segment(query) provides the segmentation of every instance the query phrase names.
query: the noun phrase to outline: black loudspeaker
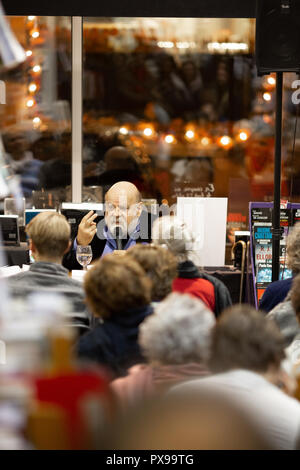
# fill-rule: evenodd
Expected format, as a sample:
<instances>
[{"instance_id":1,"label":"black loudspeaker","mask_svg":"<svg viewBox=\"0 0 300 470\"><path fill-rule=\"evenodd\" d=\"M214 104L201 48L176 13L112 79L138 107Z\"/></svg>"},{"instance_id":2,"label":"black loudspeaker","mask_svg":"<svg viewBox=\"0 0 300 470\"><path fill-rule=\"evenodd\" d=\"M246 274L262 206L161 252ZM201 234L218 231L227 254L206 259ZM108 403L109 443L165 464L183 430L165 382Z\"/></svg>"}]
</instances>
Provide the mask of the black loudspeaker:
<instances>
[{"instance_id":1,"label":"black loudspeaker","mask_svg":"<svg viewBox=\"0 0 300 470\"><path fill-rule=\"evenodd\" d=\"M300 72L300 0L257 0L256 5L256 62L258 75L268 74L271 72Z\"/></svg>"}]
</instances>

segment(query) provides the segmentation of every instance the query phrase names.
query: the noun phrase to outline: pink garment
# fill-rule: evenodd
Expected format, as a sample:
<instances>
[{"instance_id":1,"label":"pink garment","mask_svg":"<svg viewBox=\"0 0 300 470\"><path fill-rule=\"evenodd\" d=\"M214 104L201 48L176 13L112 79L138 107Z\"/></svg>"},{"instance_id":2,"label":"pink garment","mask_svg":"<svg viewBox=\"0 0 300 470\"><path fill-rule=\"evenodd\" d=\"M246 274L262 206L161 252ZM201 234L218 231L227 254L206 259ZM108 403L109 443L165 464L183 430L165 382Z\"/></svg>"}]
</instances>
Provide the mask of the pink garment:
<instances>
[{"instance_id":1,"label":"pink garment","mask_svg":"<svg viewBox=\"0 0 300 470\"><path fill-rule=\"evenodd\" d=\"M180 365L163 365L154 367L143 364L136 365L130 368L126 377L119 378L113 381L110 385L117 398L121 408L125 410L130 406L134 406L137 402L148 398L153 395L165 393L171 387L181 382L202 377L209 374L208 370L201 364L191 363Z\"/></svg>"}]
</instances>

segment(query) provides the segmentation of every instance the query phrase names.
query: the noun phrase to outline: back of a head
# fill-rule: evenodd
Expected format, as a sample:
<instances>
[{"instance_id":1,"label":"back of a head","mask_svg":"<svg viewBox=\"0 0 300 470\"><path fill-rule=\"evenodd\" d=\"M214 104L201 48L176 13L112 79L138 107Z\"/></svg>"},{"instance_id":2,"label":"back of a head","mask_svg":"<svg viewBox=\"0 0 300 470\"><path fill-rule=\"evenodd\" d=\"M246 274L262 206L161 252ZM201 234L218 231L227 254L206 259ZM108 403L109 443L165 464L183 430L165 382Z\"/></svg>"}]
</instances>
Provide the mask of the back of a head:
<instances>
[{"instance_id":1,"label":"back of a head","mask_svg":"<svg viewBox=\"0 0 300 470\"><path fill-rule=\"evenodd\" d=\"M205 363L209 356L210 350L211 331L215 323L215 318L211 311L207 309L205 305L201 301L186 294L172 293L155 308L155 313L146 319L140 327L139 342L145 356L149 362L163 364L186 364L190 362L201 363Z\"/></svg>"},{"instance_id":2,"label":"back of a head","mask_svg":"<svg viewBox=\"0 0 300 470\"><path fill-rule=\"evenodd\" d=\"M245 369L260 373L266 373L270 367L278 368L282 359L285 357L284 350L284 339L277 327L271 320L267 319L249 305L244 304L231 307L223 312L212 332L211 355L209 363L210 369L215 372L223 372L234 369Z\"/></svg>"},{"instance_id":3,"label":"back of a head","mask_svg":"<svg viewBox=\"0 0 300 470\"><path fill-rule=\"evenodd\" d=\"M105 154L104 158L106 165L106 170L117 170L121 169L125 170L136 170L137 166L134 159L128 149L124 147L120 146L111 147Z\"/></svg>"},{"instance_id":4,"label":"back of a head","mask_svg":"<svg viewBox=\"0 0 300 470\"><path fill-rule=\"evenodd\" d=\"M144 271L138 263L126 256L117 256L113 254L109 254L99 260L85 276L84 285L87 301L94 314L104 318L108 318L118 314L126 313L131 310L145 306L151 302L151 282L147 277Z\"/></svg>"},{"instance_id":5,"label":"back of a head","mask_svg":"<svg viewBox=\"0 0 300 470\"><path fill-rule=\"evenodd\" d=\"M152 239L154 244L159 245L166 245L171 252L180 260L187 260L193 248L195 237L185 223L175 216L163 216L163 217L156 219L152 228Z\"/></svg>"},{"instance_id":6,"label":"back of a head","mask_svg":"<svg viewBox=\"0 0 300 470\"><path fill-rule=\"evenodd\" d=\"M296 223L290 230L287 239L287 266L292 270L294 274L300 273L300 223Z\"/></svg>"},{"instance_id":7,"label":"back of a head","mask_svg":"<svg viewBox=\"0 0 300 470\"><path fill-rule=\"evenodd\" d=\"M101 443L103 449L132 450L224 450L262 450L271 448L259 431L237 407L231 402L222 397L198 390L197 394L185 396L169 396L165 398L156 398L133 408L115 422L113 427L106 432L105 441ZM192 463L190 455L188 460L179 463Z\"/></svg>"},{"instance_id":8,"label":"back of a head","mask_svg":"<svg viewBox=\"0 0 300 470\"><path fill-rule=\"evenodd\" d=\"M152 283L151 297L153 301L160 301L166 297L172 290L172 283L177 275L177 261L174 255L168 250L160 246L146 245L138 244L127 250L127 255L129 256L139 263L150 279Z\"/></svg>"},{"instance_id":9,"label":"back of a head","mask_svg":"<svg viewBox=\"0 0 300 470\"><path fill-rule=\"evenodd\" d=\"M26 227L26 232L34 244L40 255L51 258L58 258L62 257L68 247L71 234L70 226L66 219L63 215L56 212L52 212L42 212L33 218Z\"/></svg>"}]
</instances>

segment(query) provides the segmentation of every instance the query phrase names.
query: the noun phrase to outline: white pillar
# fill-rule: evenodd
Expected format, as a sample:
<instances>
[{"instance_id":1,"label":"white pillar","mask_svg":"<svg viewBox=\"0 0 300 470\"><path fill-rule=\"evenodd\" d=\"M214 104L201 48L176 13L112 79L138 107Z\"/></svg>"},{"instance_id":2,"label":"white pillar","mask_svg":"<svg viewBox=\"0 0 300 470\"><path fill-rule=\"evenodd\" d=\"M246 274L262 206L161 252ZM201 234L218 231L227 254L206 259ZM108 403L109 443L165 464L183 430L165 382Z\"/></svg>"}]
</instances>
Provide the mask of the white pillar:
<instances>
[{"instance_id":1,"label":"white pillar","mask_svg":"<svg viewBox=\"0 0 300 470\"><path fill-rule=\"evenodd\" d=\"M82 99L82 32L83 22L82 17L72 17L72 203L81 203L82 199L82 108L83 104Z\"/></svg>"}]
</instances>

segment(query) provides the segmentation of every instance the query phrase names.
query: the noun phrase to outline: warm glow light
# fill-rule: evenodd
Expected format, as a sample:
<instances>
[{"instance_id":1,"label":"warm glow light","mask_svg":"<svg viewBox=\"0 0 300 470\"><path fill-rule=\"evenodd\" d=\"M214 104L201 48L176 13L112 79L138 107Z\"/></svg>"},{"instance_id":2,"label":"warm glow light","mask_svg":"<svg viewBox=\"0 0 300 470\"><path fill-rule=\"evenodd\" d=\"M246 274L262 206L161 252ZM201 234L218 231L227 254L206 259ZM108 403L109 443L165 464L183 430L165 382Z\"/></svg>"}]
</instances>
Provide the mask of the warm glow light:
<instances>
[{"instance_id":1,"label":"warm glow light","mask_svg":"<svg viewBox=\"0 0 300 470\"><path fill-rule=\"evenodd\" d=\"M271 101L272 97L270 93L266 92L263 94L263 99L266 101Z\"/></svg>"},{"instance_id":2,"label":"warm glow light","mask_svg":"<svg viewBox=\"0 0 300 470\"><path fill-rule=\"evenodd\" d=\"M227 51L231 52L234 51L248 51L249 48L248 44L244 43L230 42L221 42L223 43L217 42L211 42L207 44L208 50L211 52L219 52L223 53Z\"/></svg>"},{"instance_id":3,"label":"warm glow light","mask_svg":"<svg viewBox=\"0 0 300 470\"><path fill-rule=\"evenodd\" d=\"M121 127L119 130L120 134L125 135L129 134L128 133L128 129L125 127Z\"/></svg>"},{"instance_id":4,"label":"warm glow light","mask_svg":"<svg viewBox=\"0 0 300 470\"><path fill-rule=\"evenodd\" d=\"M28 16L28 20L31 21L32 21L37 17L33 16Z\"/></svg>"},{"instance_id":5,"label":"warm glow light","mask_svg":"<svg viewBox=\"0 0 300 470\"><path fill-rule=\"evenodd\" d=\"M26 106L30 108L34 106L35 103L33 99L29 99L28 101L27 99Z\"/></svg>"},{"instance_id":6,"label":"warm glow light","mask_svg":"<svg viewBox=\"0 0 300 470\"><path fill-rule=\"evenodd\" d=\"M173 143L174 141L174 136L172 135L167 135L165 138L165 142L169 144Z\"/></svg>"},{"instance_id":7,"label":"warm glow light","mask_svg":"<svg viewBox=\"0 0 300 470\"><path fill-rule=\"evenodd\" d=\"M220 140L221 145L223 145L225 147L230 145L232 141L232 139L228 136L222 136Z\"/></svg>"},{"instance_id":8,"label":"warm glow light","mask_svg":"<svg viewBox=\"0 0 300 470\"><path fill-rule=\"evenodd\" d=\"M265 114L263 116L263 120L264 122L269 124L270 123L272 122L272 119L269 115Z\"/></svg>"},{"instance_id":9,"label":"warm glow light","mask_svg":"<svg viewBox=\"0 0 300 470\"><path fill-rule=\"evenodd\" d=\"M174 47L174 43L171 41L160 41L157 43L158 47L163 48L172 48Z\"/></svg>"},{"instance_id":10,"label":"warm glow light","mask_svg":"<svg viewBox=\"0 0 300 470\"><path fill-rule=\"evenodd\" d=\"M31 50L27 50L26 52L26 56L28 57L32 56L32 51Z\"/></svg>"},{"instance_id":11,"label":"warm glow light","mask_svg":"<svg viewBox=\"0 0 300 470\"><path fill-rule=\"evenodd\" d=\"M210 143L210 139L207 137L203 137L201 140L201 144L206 146L207 145Z\"/></svg>"},{"instance_id":12,"label":"warm glow light","mask_svg":"<svg viewBox=\"0 0 300 470\"><path fill-rule=\"evenodd\" d=\"M245 132L243 131L239 133L239 139L242 141L246 141L248 138L248 134Z\"/></svg>"},{"instance_id":13,"label":"warm glow light","mask_svg":"<svg viewBox=\"0 0 300 470\"><path fill-rule=\"evenodd\" d=\"M34 117L33 120L33 124L35 125L39 125L41 123L41 119L38 117Z\"/></svg>"},{"instance_id":14,"label":"warm glow light","mask_svg":"<svg viewBox=\"0 0 300 470\"><path fill-rule=\"evenodd\" d=\"M39 37L40 35L39 31L35 30L33 32L32 30L31 36L35 39Z\"/></svg>"},{"instance_id":15,"label":"warm glow light","mask_svg":"<svg viewBox=\"0 0 300 470\"><path fill-rule=\"evenodd\" d=\"M145 128L143 132L145 136L149 137L153 134L153 130L150 128Z\"/></svg>"},{"instance_id":16,"label":"warm glow light","mask_svg":"<svg viewBox=\"0 0 300 470\"><path fill-rule=\"evenodd\" d=\"M276 81L274 77L268 77L267 81L269 85L275 85L276 83Z\"/></svg>"},{"instance_id":17,"label":"warm glow light","mask_svg":"<svg viewBox=\"0 0 300 470\"><path fill-rule=\"evenodd\" d=\"M41 71L41 67L39 65L35 65L32 70L33 70L33 72L37 73Z\"/></svg>"},{"instance_id":18,"label":"warm glow light","mask_svg":"<svg viewBox=\"0 0 300 470\"><path fill-rule=\"evenodd\" d=\"M194 131L190 130L187 130L185 134L185 135L188 139L192 139L196 136L195 135Z\"/></svg>"},{"instance_id":19,"label":"warm glow light","mask_svg":"<svg viewBox=\"0 0 300 470\"><path fill-rule=\"evenodd\" d=\"M31 93L34 93L37 89L37 85L35 83L31 83L28 88Z\"/></svg>"}]
</instances>

